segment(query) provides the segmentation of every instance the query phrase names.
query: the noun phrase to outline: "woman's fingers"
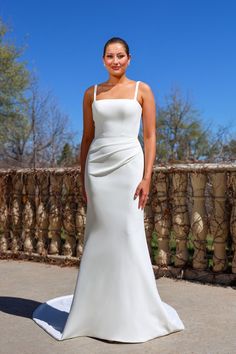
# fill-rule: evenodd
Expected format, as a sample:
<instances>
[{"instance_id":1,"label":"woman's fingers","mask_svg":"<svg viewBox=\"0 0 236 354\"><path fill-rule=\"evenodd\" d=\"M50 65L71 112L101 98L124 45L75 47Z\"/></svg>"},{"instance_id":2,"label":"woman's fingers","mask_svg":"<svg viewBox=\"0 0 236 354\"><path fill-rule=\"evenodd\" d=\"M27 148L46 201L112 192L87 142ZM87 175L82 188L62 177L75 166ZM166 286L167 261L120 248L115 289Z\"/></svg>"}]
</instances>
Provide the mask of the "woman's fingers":
<instances>
[{"instance_id":1,"label":"woman's fingers","mask_svg":"<svg viewBox=\"0 0 236 354\"><path fill-rule=\"evenodd\" d=\"M134 195L134 199L136 199L139 194L140 194L141 188L139 185L136 190Z\"/></svg>"},{"instance_id":2,"label":"woman's fingers","mask_svg":"<svg viewBox=\"0 0 236 354\"><path fill-rule=\"evenodd\" d=\"M146 193L142 192L141 194L140 192L139 201L138 208L139 208L141 207L143 210L147 202L148 198L148 193Z\"/></svg>"},{"instance_id":3,"label":"woman's fingers","mask_svg":"<svg viewBox=\"0 0 236 354\"><path fill-rule=\"evenodd\" d=\"M148 192L149 190L147 185L145 181L142 180L141 182L136 189L134 196L134 200L139 194L139 199L138 208L140 208L140 206L143 210L147 202L149 194Z\"/></svg>"}]
</instances>

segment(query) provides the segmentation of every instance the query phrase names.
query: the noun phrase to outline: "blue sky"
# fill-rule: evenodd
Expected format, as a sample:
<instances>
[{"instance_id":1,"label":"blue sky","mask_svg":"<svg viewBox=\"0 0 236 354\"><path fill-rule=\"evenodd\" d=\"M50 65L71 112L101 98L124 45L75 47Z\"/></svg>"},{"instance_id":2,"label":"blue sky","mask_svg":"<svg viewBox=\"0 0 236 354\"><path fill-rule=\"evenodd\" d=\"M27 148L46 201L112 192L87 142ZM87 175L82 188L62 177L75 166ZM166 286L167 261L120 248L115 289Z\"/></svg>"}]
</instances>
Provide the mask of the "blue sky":
<instances>
[{"instance_id":1,"label":"blue sky","mask_svg":"<svg viewBox=\"0 0 236 354\"><path fill-rule=\"evenodd\" d=\"M88 1L62 0L20 0L0 0L0 17L13 28L10 37L18 45L28 44L22 59L28 60L28 68L36 70L42 91L51 90L56 97L63 112L69 115L71 129L76 132L76 141L80 142L83 128L82 109L82 102L84 91L88 86L108 80L108 74L102 62L102 55L104 44L110 37L117 36L123 38L128 42L132 56L130 65L126 73L129 79L144 81L150 85L154 93L156 102L162 104L165 96L169 94L172 86L179 86L184 96L189 96L195 107L199 109L206 125L211 124L213 130L220 126L231 126L231 132L236 136L236 48L235 44L236 32L236 0L138 0L124 1L92 0Z\"/></svg>"}]
</instances>

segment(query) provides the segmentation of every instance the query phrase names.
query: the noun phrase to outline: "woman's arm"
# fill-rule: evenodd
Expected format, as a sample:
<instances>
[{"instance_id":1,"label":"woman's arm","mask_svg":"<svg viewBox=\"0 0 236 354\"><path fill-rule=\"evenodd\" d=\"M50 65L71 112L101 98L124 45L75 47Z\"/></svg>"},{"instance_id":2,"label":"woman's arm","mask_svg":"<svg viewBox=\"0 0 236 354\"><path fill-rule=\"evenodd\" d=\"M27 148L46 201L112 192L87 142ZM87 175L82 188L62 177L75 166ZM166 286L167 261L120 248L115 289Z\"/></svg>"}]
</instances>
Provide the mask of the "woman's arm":
<instances>
[{"instance_id":1,"label":"woman's arm","mask_svg":"<svg viewBox=\"0 0 236 354\"><path fill-rule=\"evenodd\" d=\"M151 89L146 83L140 82L140 93L142 97L143 104L142 105L143 110L142 113L143 128L144 146L144 169L143 178L136 190L135 195L135 199L139 194L139 203L138 208L144 208L147 201L148 196L150 187L153 165L155 161L156 153L156 108L155 99Z\"/></svg>"},{"instance_id":2,"label":"woman's arm","mask_svg":"<svg viewBox=\"0 0 236 354\"><path fill-rule=\"evenodd\" d=\"M85 170L85 165L86 159L90 145L94 137L95 128L93 118L92 112L92 108L93 92L94 86L91 86L85 91L83 99L83 134L81 143L80 154L81 176L81 178L83 197L86 203L87 202L87 198L85 188L84 178Z\"/></svg>"}]
</instances>

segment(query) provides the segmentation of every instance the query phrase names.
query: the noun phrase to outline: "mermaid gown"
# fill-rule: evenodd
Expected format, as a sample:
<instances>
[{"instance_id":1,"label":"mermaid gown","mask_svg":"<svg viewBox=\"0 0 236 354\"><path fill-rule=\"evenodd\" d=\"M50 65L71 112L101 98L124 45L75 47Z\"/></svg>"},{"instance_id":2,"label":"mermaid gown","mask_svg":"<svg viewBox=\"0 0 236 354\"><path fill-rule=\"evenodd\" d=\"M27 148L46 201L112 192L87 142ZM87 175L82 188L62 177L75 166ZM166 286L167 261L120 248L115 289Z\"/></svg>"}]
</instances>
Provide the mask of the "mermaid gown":
<instances>
[{"instance_id":1,"label":"mermaid gown","mask_svg":"<svg viewBox=\"0 0 236 354\"><path fill-rule=\"evenodd\" d=\"M62 340L82 336L86 336L121 342L144 342L148 340L182 330L185 328L175 309L161 300L157 288L146 239L144 224L144 210L138 208L138 197L134 200L133 196L137 187L143 176L144 168L144 154L138 138L142 108L137 99L139 81L137 80L133 99L122 98L96 100L96 94L97 84L94 88L94 100L92 104L93 119L95 123L95 136L89 148L85 166L85 186L87 197L87 209L84 239L84 247L76 282L74 294L53 298L38 306L34 311L32 316L33 320L55 339Z\"/></svg>"}]
</instances>

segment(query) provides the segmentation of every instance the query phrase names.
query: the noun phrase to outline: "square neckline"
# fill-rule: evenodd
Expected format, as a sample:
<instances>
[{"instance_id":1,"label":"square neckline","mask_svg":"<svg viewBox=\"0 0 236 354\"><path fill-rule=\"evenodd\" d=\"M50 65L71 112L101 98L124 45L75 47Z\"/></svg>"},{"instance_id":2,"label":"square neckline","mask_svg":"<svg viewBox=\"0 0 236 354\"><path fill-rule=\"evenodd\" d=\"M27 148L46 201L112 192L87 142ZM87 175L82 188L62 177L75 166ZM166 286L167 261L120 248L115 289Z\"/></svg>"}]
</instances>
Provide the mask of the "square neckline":
<instances>
[{"instance_id":1,"label":"square neckline","mask_svg":"<svg viewBox=\"0 0 236 354\"><path fill-rule=\"evenodd\" d=\"M121 100L127 100L125 101L129 100L132 101L137 102L139 106L141 109L142 111L142 107L138 100L137 101L138 86L140 82L140 80L136 81L135 87L135 91L134 96L133 98L109 98L101 99L97 100L96 98L97 84L95 85L94 90L94 99L92 103L92 107L94 103L95 102L104 101Z\"/></svg>"},{"instance_id":2,"label":"square neckline","mask_svg":"<svg viewBox=\"0 0 236 354\"><path fill-rule=\"evenodd\" d=\"M140 103L137 99L133 98L113 98L109 99L105 98L107 99L93 100L92 105L92 107L95 102L105 101L120 100L128 100L132 101L137 102L137 103L142 110L142 107Z\"/></svg>"}]
</instances>

